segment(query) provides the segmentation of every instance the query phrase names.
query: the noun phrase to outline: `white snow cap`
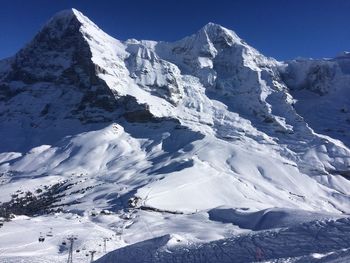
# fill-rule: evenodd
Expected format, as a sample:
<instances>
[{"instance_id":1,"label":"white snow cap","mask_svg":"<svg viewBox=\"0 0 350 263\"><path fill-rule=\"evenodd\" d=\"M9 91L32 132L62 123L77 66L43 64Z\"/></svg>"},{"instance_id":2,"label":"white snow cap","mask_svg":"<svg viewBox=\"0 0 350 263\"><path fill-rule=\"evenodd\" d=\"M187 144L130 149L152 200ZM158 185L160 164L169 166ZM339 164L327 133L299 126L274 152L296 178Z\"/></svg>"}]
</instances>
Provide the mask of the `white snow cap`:
<instances>
[{"instance_id":1,"label":"white snow cap","mask_svg":"<svg viewBox=\"0 0 350 263\"><path fill-rule=\"evenodd\" d=\"M232 44L237 43L241 44L242 42L241 38L233 31L226 28L220 25L215 23L209 22L209 23L202 27L195 35L197 39L205 39L209 41L215 45L218 44L218 45L222 44L229 45L234 45Z\"/></svg>"},{"instance_id":2,"label":"white snow cap","mask_svg":"<svg viewBox=\"0 0 350 263\"><path fill-rule=\"evenodd\" d=\"M219 24L213 23L214 22L210 22L203 26L200 31L204 31L208 33L208 34L223 33L235 39L240 40L240 38L235 32L224 27Z\"/></svg>"},{"instance_id":3,"label":"white snow cap","mask_svg":"<svg viewBox=\"0 0 350 263\"><path fill-rule=\"evenodd\" d=\"M44 26L44 28L54 28L63 31L70 25L71 25L72 21L78 22L85 27L92 27L92 28L100 30L98 26L82 13L79 11L73 8L69 9L67 9L59 12L54 15Z\"/></svg>"}]
</instances>

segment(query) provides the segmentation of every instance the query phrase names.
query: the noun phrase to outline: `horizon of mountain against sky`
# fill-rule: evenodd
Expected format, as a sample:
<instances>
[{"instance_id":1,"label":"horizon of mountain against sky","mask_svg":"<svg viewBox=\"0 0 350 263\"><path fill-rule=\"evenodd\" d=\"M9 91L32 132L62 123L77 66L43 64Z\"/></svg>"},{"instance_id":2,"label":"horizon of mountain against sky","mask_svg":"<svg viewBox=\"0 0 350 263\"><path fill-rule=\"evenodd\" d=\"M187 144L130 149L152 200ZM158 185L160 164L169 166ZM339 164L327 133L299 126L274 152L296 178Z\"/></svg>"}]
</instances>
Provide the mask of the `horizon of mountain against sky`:
<instances>
[{"instance_id":1,"label":"horizon of mountain against sky","mask_svg":"<svg viewBox=\"0 0 350 263\"><path fill-rule=\"evenodd\" d=\"M331 2L326 0L292 1L266 0L268 1L242 0L233 1L225 0L216 3L206 0L200 2L192 0L188 1L181 0L176 2L155 0L151 1L136 0L132 2L128 1L122 1L112 2L105 0L100 1L98 5L80 0L47 1L41 0L34 0L29 2L15 1L1 1L0 18L0 38L2 42L2 48L0 52L0 58L8 57L14 54L24 45L29 42L31 38L51 15L60 10L76 7L91 18L113 37L124 40L130 38L156 40L174 41L190 34L210 21L232 29L248 42L264 54L280 60L293 59L297 57L315 58L334 57L341 51L347 51L350 41L350 36L345 25L350 23L349 13L350 5L347 0L338 0Z\"/></svg>"}]
</instances>

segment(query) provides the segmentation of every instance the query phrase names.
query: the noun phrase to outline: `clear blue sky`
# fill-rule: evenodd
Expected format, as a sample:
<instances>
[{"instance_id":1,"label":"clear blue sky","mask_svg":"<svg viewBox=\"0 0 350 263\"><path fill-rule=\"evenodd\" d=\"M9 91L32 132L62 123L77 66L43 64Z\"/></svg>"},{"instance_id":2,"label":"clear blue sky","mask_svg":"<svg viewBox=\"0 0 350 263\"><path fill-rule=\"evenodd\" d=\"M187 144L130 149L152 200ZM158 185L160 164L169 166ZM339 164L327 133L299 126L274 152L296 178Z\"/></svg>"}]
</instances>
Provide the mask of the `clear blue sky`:
<instances>
[{"instance_id":1,"label":"clear blue sky","mask_svg":"<svg viewBox=\"0 0 350 263\"><path fill-rule=\"evenodd\" d=\"M123 40L129 38L173 41L195 32L208 22L215 22L233 30L241 37L264 54L281 60L294 58L299 56L306 57L332 57L344 50L350 51L350 0L223 0L114 0L9 0L0 0L0 58L11 56L30 40L46 21L55 13L61 10L73 7L81 11L105 31L116 38Z\"/></svg>"}]
</instances>

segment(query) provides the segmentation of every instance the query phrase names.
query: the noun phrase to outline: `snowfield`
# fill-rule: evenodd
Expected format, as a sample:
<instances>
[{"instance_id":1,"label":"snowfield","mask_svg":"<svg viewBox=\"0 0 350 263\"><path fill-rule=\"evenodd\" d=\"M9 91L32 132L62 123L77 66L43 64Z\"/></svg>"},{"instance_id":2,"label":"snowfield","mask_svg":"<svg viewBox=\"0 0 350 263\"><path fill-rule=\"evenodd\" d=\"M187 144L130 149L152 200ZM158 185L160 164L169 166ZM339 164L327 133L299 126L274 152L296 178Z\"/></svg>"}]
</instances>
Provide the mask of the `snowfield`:
<instances>
[{"instance_id":1,"label":"snowfield","mask_svg":"<svg viewBox=\"0 0 350 263\"><path fill-rule=\"evenodd\" d=\"M70 244L68 239L74 236L73 253L74 262L89 262L92 253L96 262L344 262L350 261L350 132L350 89L350 55L346 51L334 59L304 59L282 62L266 57L243 41L232 31L210 22L193 35L172 43L130 39L122 42L108 35L80 12L73 9L60 12L47 22L35 37L13 57L0 61L0 209L0 262L67 262Z\"/></svg>"}]
</instances>

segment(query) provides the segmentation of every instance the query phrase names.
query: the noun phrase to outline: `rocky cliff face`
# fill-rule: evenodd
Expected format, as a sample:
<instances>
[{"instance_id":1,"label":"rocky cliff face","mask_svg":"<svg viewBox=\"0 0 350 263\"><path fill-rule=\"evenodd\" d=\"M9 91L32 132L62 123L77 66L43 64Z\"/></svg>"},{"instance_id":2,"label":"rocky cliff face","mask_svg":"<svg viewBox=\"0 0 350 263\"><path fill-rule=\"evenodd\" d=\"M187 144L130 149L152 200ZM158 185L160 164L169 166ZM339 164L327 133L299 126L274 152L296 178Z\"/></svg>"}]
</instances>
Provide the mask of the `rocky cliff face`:
<instances>
[{"instance_id":1,"label":"rocky cliff face","mask_svg":"<svg viewBox=\"0 0 350 263\"><path fill-rule=\"evenodd\" d=\"M97 74L104 71L92 61L92 51L87 39L91 37L84 26L83 16L77 11L68 10L58 13L48 22L28 45L18 52L9 62L8 68L4 71L1 83L1 99L3 103L3 111L13 107L17 108L12 112L19 112L14 118L21 118L25 115L37 122L41 120L78 119L83 123L92 122L107 122L120 117L126 104L134 104L134 109L127 108L131 111L140 111L145 110L146 106L138 105L125 98L118 102L118 96ZM6 114L2 114L3 118L7 118ZM92 23L91 27L96 27ZM38 126L39 123L33 125Z\"/></svg>"}]
</instances>

